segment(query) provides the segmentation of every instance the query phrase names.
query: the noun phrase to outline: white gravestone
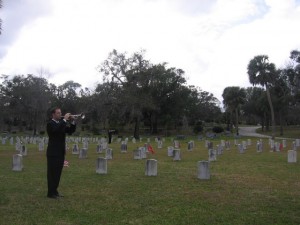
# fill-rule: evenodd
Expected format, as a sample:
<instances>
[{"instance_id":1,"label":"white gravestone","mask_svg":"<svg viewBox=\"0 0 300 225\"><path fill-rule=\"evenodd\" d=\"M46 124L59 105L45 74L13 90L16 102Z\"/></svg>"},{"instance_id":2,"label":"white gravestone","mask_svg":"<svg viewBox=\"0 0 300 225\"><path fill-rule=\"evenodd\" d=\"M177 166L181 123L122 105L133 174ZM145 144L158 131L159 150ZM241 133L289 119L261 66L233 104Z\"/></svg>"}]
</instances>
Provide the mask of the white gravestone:
<instances>
[{"instance_id":1,"label":"white gravestone","mask_svg":"<svg viewBox=\"0 0 300 225\"><path fill-rule=\"evenodd\" d=\"M142 159L146 159L147 157L147 156L146 152L147 154L146 147L140 147L138 148L141 152L141 157Z\"/></svg>"},{"instance_id":2,"label":"white gravestone","mask_svg":"<svg viewBox=\"0 0 300 225\"><path fill-rule=\"evenodd\" d=\"M173 161L180 161L181 159L181 153L180 149L174 149L173 152L174 157L173 155Z\"/></svg>"},{"instance_id":3,"label":"white gravestone","mask_svg":"<svg viewBox=\"0 0 300 225\"><path fill-rule=\"evenodd\" d=\"M23 145L19 142L17 142L15 146L15 150L19 152L21 152L22 146Z\"/></svg>"},{"instance_id":4,"label":"white gravestone","mask_svg":"<svg viewBox=\"0 0 300 225\"><path fill-rule=\"evenodd\" d=\"M107 159L105 158L99 157L96 162L96 173L101 174L107 174Z\"/></svg>"},{"instance_id":5,"label":"white gravestone","mask_svg":"<svg viewBox=\"0 0 300 225\"><path fill-rule=\"evenodd\" d=\"M14 156L13 154L13 158L12 169L14 171L22 171L23 169L23 158L21 154L15 154Z\"/></svg>"},{"instance_id":6,"label":"white gravestone","mask_svg":"<svg viewBox=\"0 0 300 225\"><path fill-rule=\"evenodd\" d=\"M221 144L220 145L224 147L225 147L225 140L221 140Z\"/></svg>"},{"instance_id":7,"label":"white gravestone","mask_svg":"<svg viewBox=\"0 0 300 225\"><path fill-rule=\"evenodd\" d=\"M109 148L107 150L106 148L106 153L105 158L109 160L113 159L113 150Z\"/></svg>"},{"instance_id":8,"label":"white gravestone","mask_svg":"<svg viewBox=\"0 0 300 225\"><path fill-rule=\"evenodd\" d=\"M289 150L288 153L288 163L296 163L297 161L297 151L293 150Z\"/></svg>"},{"instance_id":9,"label":"white gravestone","mask_svg":"<svg viewBox=\"0 0 300 225\"><path fill-rule=\"evenodd\" d=\"M216 150L212 149L209 149L208 153L209 155L209 159L207 160L212 161L216 161L217 159L217 154Z\"/></svg>"},{"instance_id":10,"label":"white gravestone","mask_svg":"<svg viewBox=\"0 0 300 225\"><path fill-rule=\"evenodd\" d=\"M85 140L82 144L82 148L84 149L88 149L88 142L86 141Z\"/></svg>"},{"instance_id":11,"label":"white gravestone","mask_svg":"<svg viewBox=\"0 0 300 225\"><path fill-rule=\"evenodd\" d=\"M169 146L167 149L167 155L171 157L173 157L174 146L173 148L173 146Z\"/></svg>"},{"instance_id":12,"label":"white gravestone","mask_svg":"<svg viewBox=\"0 0 300 225\"><path fill-rule=\"evenodd\" d=\"M257 152L262 152L263 148L261 147L263 146L261 141L257 141L257 143L256 148Z\"/></svg>"},{"instance_id":13,"label":"white gravestone","mask_svg":"<svg viewBox=\"0 0 300 225\"><path fill-rule=\"evenodd\" d=\"M276 152L280 152L280 143L279 142L275 142L274 147L275 145L275 150Z\"/></svg>"},{"instance_id":14,"label":"white gravestone","mask_svg":"<svg viewBox=\"0 0 300 225\"><path fill-rule=\"evenodd\" d=\"M270 148L270 150L271 152L275 150L275 144L274 140L270 139L269 141L271 150Z\"/></svg>"},{"instance_id":15,"label":"white gravestone","mask_svg":"<svg viewBox=\"0 0 300 225\"><path fill-rule=\"evenodd\" d=\"M44 142L39 142L39 151L44 151Z\"/></svg>"},{"instance_id":16,"label":"white gravestone","mask_svg":"<svg viewBox=\"0 0 300 225\"><path fill-rule=\"evenodd\" d=\"M282 144L283 148L286 148L287 147L287 143L285 138L283 141L282 139Z\"/></svg>"},{"instance_id":17,"label":"white gravestone","mask_svg":"<svg viewBox=\"0 0 300 225\"><path fill-rule=\"evenodd\" d=\"M300 139L296 139L295 141L296 143L296 147L300 147Z\"/></svg>"},{"instance_id":18,"label":"white gravestone","mask_svg":"<svg viewBox=\"0 0 300 225\"><path fill-rule=\"evenodd\" d=\"M87 148L83 148L81 149L80 150L79 155L79 159L86 159L87 157Z\"/></svg>"},{"instance_id":19,"label":"white gravestone","mask_svg":"<svg viewBox=\"0 0 300 225\"><path fill-rule=\"evenodd\" d=\"M102 144L101 143L97 145L96 148L96 152L99 153L103 153L104 151L103 147L102 149Z\"/></svg>"},{"instance_id":20,"label":"white gravestone","mask_svg":"<svg viewBox=\"0 0 300 225\"><path fill-rule=\"evenodd\" d=\"M138 160L142 159L142 156L141 149L135 149L137 150L133 150L133 155L134 159L138 159Z\"/></svg>"},{"instance_id":21,"label":"white gravestone","mask_svg":"<svg viewBox=\"0 0 300 225\"><path fill-rule=\"evenodd\" d=\"M217 148L217 154L219 155L223 154L223 149L224 149L222 145L218 145L216 146Z\"/></svg>"},{"instance_id":22,"label":"white gravestone","mask_svg":"<svg viewBox=\"0 0 300 225\"><path fill-rule=\"evenodd\" d=\"M126 141L122 141L121 144L121 151L122 153L126 153L127 151L127 145Z\"/></svg>"},{"instance_id":23,"label":"white gravestone","mask_svg":"<svg viewBox=\"0 0 300 225\"><path fill-rule=\"evenodd\" d=\"M158 143L158 149L159 149L163 148L163 144L162 140L158 140L157 145Z\"/></svg>"},{"instance_id":24,"label":"white gravestone","mask_svg":"<svg viewBox=\"0 0 300 225\"><path fill-rule=\"evenodd\" d=\"M193 144L190 140L188 143L188 151L192 151L193 149Z\"/></svg>"},{"instance_id":25,"label":"white gravestone","mask_svg":"<svg viewBox=\"0 0 300 225\"><path fill-rule=\"evenodd\" d=\"M157 176L157 160L153 159L149 159L146 161L145 174L147 176Z\"/></svg>"},{"instance_id":26,"label":"white gravestone","mask_svg":"<svg viewBox=\"0 0 300 225\"><path fill-rule=\"evenodd\" d=\"M180 144L178 140L174 140L174 148L180 148Z\"/></svg>"},{"instance_id":27,"label":"white gravestone","mask_svg":"<svg viewBox=\"0 0 300 225\"><path fill-rule=\"evenodd\" d=\"M136 143L136 139L134 138L132 138L132 143L135 144Z\"/></svg>"},{"instance_id":28,"label":"white gravestone","mask_svg":"<svg viewBox=\"0 0 300 225\"><path fill-rule=\"evenodd\" d=\"M242 145L245 151L247 148L247 142L246 141L242 141Z\"/></svg>"},{"instance_id":29,"label":"white gravestone","mask_svg":"<svg viewBox=\"0 0 300 225\"><path fill-rule=\"evenodd\" d=\"M74 144L72 150L72 154L79 154L79 151L78 144Z\"/></svg>"},{"instance_id":30,"label":"white gravestone","mask_svg":"<svg viewBox=\"0 0 300 225\"><path fill-rule=\"evenodd\" d=\"M209 162L207 161L198 161L198 179L205 180L206 180L210 179L210 175Z\"/></svg>"},{"instance_id":31,"label":"white gravestone","mask_svg":"<svg viewBox=\"0 0 300 225\"><path fill-rule=\"evenodd\" d=\"M237 145L239 153L241 153L241 154L245 152L243 145L239 144Z\"/></svg>"},{"instance_id":32,"label":"white gravestone","mask_svg":"<svg viewBox=\"0 0 300 225\"><path fill-rule=\"evenodd\" d=\"M27 153L27 147L24 145L22 145L20 153L22 156L27 156L28 151Z\"/></svg>"}]
</instances>

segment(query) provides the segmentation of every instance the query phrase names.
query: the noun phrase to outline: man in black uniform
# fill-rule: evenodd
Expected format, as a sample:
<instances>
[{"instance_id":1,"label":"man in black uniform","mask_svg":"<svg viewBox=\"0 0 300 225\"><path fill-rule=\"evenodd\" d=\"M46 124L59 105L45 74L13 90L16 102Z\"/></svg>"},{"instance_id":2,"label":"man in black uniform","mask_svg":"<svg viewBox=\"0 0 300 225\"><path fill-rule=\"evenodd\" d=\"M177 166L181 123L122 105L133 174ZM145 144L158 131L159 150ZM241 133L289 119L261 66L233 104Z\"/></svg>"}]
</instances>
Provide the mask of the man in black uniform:
<instances>
[{"instance_id":1,"label":"man in black uniform","mask_svg":"<svg viewBox=\"0 0 300 225\"><path fill-rule=\"evenodd\" d=\"M61 108L56 107L51 110L52 119L47 123L47 131L49 139L47 150L47 170L48 192L47 197L56 199L64 196L58 193L57 189L59 185L61 175L64 163L66 150L65 141L66 133L71 134L76 131L76 125L70 113L66 113L62 120ZM68 120L72 120L71 122Z\"/></svg>"}]
</instances>

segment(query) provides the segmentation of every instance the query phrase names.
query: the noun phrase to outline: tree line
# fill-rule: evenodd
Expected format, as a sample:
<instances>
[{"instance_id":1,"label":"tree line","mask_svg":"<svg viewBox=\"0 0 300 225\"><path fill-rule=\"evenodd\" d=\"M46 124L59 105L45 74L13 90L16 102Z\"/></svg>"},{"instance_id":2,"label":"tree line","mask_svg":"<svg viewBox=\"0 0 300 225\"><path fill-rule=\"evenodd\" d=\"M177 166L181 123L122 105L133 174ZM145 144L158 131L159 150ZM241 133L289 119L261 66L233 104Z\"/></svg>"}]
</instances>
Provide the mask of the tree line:
<instances>
[{"instance_id":1,"label":"tree line","mask_svg":"<svg viewBox=\"0 0 300 225\"><path fill-rule=\"evenodd\" d=\"M134 137L139 138L141 128L147 128L149 134L157 134L163 130L179 130L185 126L195 126L203 121L211 122L219 120L221 116L220 102L213 94L202 90L197 86L187 85L184 70L172 67L168 68L167 63L153 64L144 57L144 50L130 55L113 50L105 61L98 66L99 72L103 74L103 81L96 86L94 90L83 88L80 84L73 81L68 81L61 85L57 85L50 83L44 78L40 76L28 75L18 75L11 77L3 74L2 79L0 100L1 104L0 117L1 127L6 130L16 129L19 131L31 129L34 135L45 130L45 125L49 116L49 109L54 106L62 107L63 112L73 113L84 112L86 116L81 125L82 130L87 129L96 134L102 129L132 129Z\"/></svg>"},{"instance_id":2,"label":"tree line","mask_svg":"<svg viewBox=\"0 0 300 225\"><path fill-rule=\"evenodd\" d=\"M68 81L61 85L50 84L44 76L26 75L17 75L13 76L1 75L2 83L0 87L0 125L3 130L15 130L19 131L30 130L34 135L44 132L50 109L55 106L61 107L64 112L79 113L84 112L87 116L81 123L81 130L87 130L97 135L103 130L111 129L124 130L131 130L133 136L138 138L141 133L140 129L146 129L148 134L160 134L164 131L172 130L180 132L191 126L195 133L201 132L205 123L223 124L227 124L226 129L233 132L235 126L236 134L239 135L238 131L239 123L256 124L261 124L263 130L275 129L276 124L280 125L282 134L284 125L299 124L300 100L300 52L296 50L291 51L289 63L283 68L277 69L275 64L269 62L268 56L264 55L255 56L248 64L248 73L249 81L255 86L245 88L237 86L230 86L225 88L222 95L225 111L221 111L220 102L213 94L203 90L199 87L187 84L184 70L173 67L168 67L167 63L154 64L145 58L144 51L136 52L131 55L113 50L108 56L97 68L103 76L103 81L97 85L94 89L84 88L80 84L73 81Z\"/></svg>"}]
</instances>

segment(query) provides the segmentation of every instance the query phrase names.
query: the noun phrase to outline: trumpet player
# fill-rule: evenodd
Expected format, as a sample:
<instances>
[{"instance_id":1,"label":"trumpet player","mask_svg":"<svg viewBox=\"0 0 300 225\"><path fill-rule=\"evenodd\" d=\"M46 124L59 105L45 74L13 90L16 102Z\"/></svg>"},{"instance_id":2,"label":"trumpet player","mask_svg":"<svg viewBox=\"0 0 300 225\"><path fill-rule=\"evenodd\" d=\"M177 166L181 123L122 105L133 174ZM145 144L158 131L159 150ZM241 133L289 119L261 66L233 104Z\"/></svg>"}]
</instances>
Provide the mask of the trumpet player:
<instances>
[{"instance_id":1,"label":"trumpet player","mask_svg":"<svg viewBox=\"0 0 300 225\"><path fill-rule=\"evenodd\" d=\"M47 150L47 176L48 190L47 197L49 198L56 199L64 196L58 192L58 188L60 180L65 158L66 150L65 143L66 133L71 134L75 132L76 128L75 120L70 113L67 113L62 117L61 109L58 107L56 107L51 110L51 119L47 124L47 132L49 139Z\"/></svg>"}]
</instances>

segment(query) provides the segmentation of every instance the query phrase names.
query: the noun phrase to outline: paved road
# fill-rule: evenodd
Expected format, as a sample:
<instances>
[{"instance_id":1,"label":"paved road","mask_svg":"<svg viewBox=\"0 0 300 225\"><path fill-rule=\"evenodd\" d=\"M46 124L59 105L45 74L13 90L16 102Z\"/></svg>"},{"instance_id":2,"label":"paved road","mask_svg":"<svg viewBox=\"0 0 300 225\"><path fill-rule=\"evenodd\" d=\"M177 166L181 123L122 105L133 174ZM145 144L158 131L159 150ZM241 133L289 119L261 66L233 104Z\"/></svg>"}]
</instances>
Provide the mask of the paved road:
<instances>
[{"instance_id":1,"label":"paved road","mask_svg":"<svg viewBox=\"0 0 300 225\"><path fill-rule=\"evenodd\" d=\"M270 138L271 136L259 134L257 133L256 132L257 129L261 127L260 126L257 126L253 127L239 127L239 134L242 136L258 137L265 138Z\"/></svg>"}]
</instances>

